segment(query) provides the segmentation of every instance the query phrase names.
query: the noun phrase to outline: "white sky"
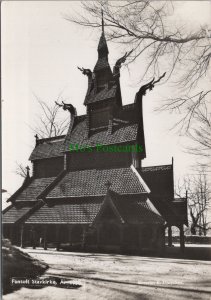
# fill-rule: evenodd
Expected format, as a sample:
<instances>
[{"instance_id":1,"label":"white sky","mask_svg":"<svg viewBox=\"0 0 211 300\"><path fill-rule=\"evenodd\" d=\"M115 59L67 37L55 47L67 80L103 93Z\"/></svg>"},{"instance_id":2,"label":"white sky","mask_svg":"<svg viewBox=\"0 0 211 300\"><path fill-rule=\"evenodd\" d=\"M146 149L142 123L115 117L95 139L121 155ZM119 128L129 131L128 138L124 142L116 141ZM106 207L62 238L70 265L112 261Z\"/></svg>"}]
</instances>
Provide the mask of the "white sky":
<instances>
[{"instance_id":1,"label":"white sky","mask_svg":"<svg viewBox=\"0 0 211 300\"><path fill-rule=\"evenodd\" d=\"M29 127L33 125L39 112L38 107L33 93L48 103L53 103L61 92L67 103L71 102L77 109L78 115L86 112L83 103L87 87L87 78L80 73L77 66L93 69L97 59L97 46L101 31L91 31L68 22L63 18L62 14L77 10L80 4L78 1L47 1L9 1L2 3L2 106L3 181L3 186L11 195L22 183L22 178L15 174L16 161L28 165L28 158L35 144L34 134ZM177 117L166 113L156 114L152 111L162 98L167 96L169 92L168 86L157 87L144 98L144 124L146 140L147 157L144 161L144 165L170 164L172 155L174 157L176 178L185 173L191 172L190 167L196 159L182 152L186 140L169 131ZM176 14L177 20L186 21L191 28L210 22L211 2L207 1L185 1L176 3ZM138 62L131 67L130 73L123 66L121 76L121 85L124 104L132 103L136 93L140 86L135 85L141 68L141 62ZM112 68L117 58L124 54L119 46L108 43L110 53L109 58ZM5 192L4 200L10 195ZM68 114L64 112L64 117Z\"/></svg>"}]
</instances>

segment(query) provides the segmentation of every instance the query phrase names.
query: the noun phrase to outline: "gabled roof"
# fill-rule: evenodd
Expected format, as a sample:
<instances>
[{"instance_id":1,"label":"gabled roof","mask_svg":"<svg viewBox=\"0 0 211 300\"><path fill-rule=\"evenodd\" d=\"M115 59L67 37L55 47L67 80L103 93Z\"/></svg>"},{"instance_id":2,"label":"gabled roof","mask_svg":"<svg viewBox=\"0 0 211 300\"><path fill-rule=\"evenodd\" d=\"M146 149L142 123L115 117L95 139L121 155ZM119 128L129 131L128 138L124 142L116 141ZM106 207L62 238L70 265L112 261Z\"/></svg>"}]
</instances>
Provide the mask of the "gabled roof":
<instances>
[{"instance_id":1,"label":"gabled roof","mask_svg":"<svg viewBox=\"0 0 211 300\"><path fill-rule=\"evenodd\" d=\"M109 190L105 198L104 202L99 211L94 221L94 222L100 222L104 212L107 207L110 207L113 211L120 223L136 224L141 223L164 223L164 219L160 215L153 206L149 199L130 199L130 201L127 199L122 199L119 194L113 192Z\"/></svg>"},{"instance_id":2,"label":"gabled roof","mask_svg":"<svg viewBox=\"0 0 211 300\"><path fill-rule=\"evenodd\" d=\"M126 168L104 169L90 169L86 170L72 171L68 172L48 194L46 197L49 198L63 198L74 197L95 196L106 195L106 187L105 185L108 181L112 183L111 190L120 194L137 194L148 193L147 185L143 182L131 166Z\"/></svg>"},{"instance_id":3,"label":"gabled roof","mask_svg":"<svg viewBox=\"0 0 211 300\"><path fill-rule=\"evenodd\" d=\"M114 201L116 197L115 193L108 190L102 205L95 218L94 223L97 223L102 221L102 217L103 217L107 208L107 214L106 218L107 220L109 215L109 220L112 216L112 215L121 223L125 223L125 222L115 204L114 205ZM110 212L109 210L110 208Z\"/></svg>"}]
</instances>

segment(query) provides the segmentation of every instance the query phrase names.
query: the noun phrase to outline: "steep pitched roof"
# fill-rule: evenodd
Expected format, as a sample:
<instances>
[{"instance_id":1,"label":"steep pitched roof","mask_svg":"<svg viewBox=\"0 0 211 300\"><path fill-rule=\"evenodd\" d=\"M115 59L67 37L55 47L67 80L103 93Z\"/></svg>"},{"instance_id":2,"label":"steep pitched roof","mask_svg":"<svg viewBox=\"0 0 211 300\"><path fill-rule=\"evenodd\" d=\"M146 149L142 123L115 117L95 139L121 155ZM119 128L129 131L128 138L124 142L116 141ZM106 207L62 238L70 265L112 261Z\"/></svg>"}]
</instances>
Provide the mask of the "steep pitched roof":
<instances>
[{"instance_id":1,"label":"steep pitched roof","mask_svg":"<svg viewBox=\"0 0 211 300\"><path fill-rule=\"evenodd\" d=\"M64 146L64 136L62 136L59 140L58 137L55 139L46 139L40 140L38 144L33 150L29 158L31 161L40 159L56 157L63 156Z\"/></svg>"},{"instance_id":2,"label":"steep pitched roof","mask_svg":"<svg viewBox=\"0 0 211 300\"><path fill-rule=\"evenodd\" d=\"M50 183L52 183L55 178L56 177L50 177L48 178L40 178L32 179L32 180L29 185L28 185L16 196L14 200L17 201L32 201L37 199L37 198L44 190Z\"/></svg>"},{"instance_id":3,"label":"steep pitched roof","mask_svg":"<svg viewBox=\"0 0 211 300\"><path fill-rule=\"evenodd\" d=\"M57 199L53 200L51 199L47 200L45 204L34 212L25 222L27 224L92 224L96 222L101 222L101 215L106 206L107 206L105 197L85 197L87 198ZM163 223L164 221L160 215L155 212L146 200L141 200L133 199L129 201L126 199L122 200L117 194L110 192L109 198L110 196L116 214L119 218L120 222L125 223L131 224L144 223Z\"/></svg>"},{"instance_id":4,"label":"steep pitched roof","mask_svg":"<svg viewBox=\"0 0 211 300\"><path fill-rule=\"evenodd\" d=\"M162 217L158 214L154 212L150 206L147 201L137 201L137 200L130 202L125 200L121 202L121 199L115 201L115 204L122 217L125 221L127 223L133 224L140 223L159 223L164 221Z\"/></svg>"},{"instance_id":5,"label":"steep pitched roof","mask_svg":"<svg viewBox=\"0 0 211 300\"><path fill-rule=\"evenodd\" d=\"M94 68L94 72L96 72L103 69L107 68L111 69L110 68L108 61L108 57L109 51L107 45L107 44L106 40L105 35L103 30L99 41L98 48L98 59L96 64Z\"/></svg>"},{"instance_id":6,"label":"steep pitched roof","mask_svg":"<svg viewBox=\"0 0 211 300\"><path fill-rule=\"evenodd\" d=\"M94 147L98 144L104 145L108 145L124 143L136 143L139 135L142 142L139 142L144 145L144 138L139 131L138 119L136 122L133 112L135 108L133 104L129 105L123 106L116 117L114 115L112 133L108 135L108 127L90 133L89 138L87 134L88 130L87 115L84 115L75 117L74 125L70 133L66 136L57 137L53 138L41 139L33 150L29 159L33 161L34 160L44 159L58 157L62 157L65 151L69 151L69 144L78 144L79 147L84 145Z\"/></svg>"},{"instance_id":7,"label":"steep pitched roof","mask_svg":"<svg viewBox=\"0 0 211 300\"><path fill-rule=\"evenodd\" d=\"M97 145L97 144L106 145L107 145L130 142L135 142L137 137L138 131L138 124L121 124L118 126L114 127L112 134L108 134L108 130L106 127L104 130L93 133L88 137L87 136L87 130L88 132L87 126L88 126L86 120L81 120L75 127L72 131L70 138L65 142L67 143L66 150L69 150L69 144L77 144L80 146L84 146L84 145L93 147Z\"/></svg>"},{"instance_id":8,"label":"steep pitched roof","mask_svg":"<svg viewBox=\"0 0 211 300\"><path fill-rule=\"evenodd\" d=\"M185 198L175 198L172 204L173 204L174 212L176 213L177 217L176 219L180 219L182 223L186 224L188 227L187 206L187 199Z\"/></svg>"},{"instance_id":9,"label":"steep pitched roof","mask_svg":"<svg viewBox=\"0 0 211 300\"><path fill-rule=\"evenodd\" d=\"M95 103L100 101L112 99L116 97L117 91L117 85L113 84L114 85L110 86L107 84L103 89L97 92L93 89L90 94L87 95L84 102L85 105L92 103ZM101 68L103 62L101 61L100 60Z\"/></svg>"},{"instance_id":10,"label":"steep pitched roof","mask_svg":"<svg viewBox=\"0 0 211 300\"><path fill-rule=\"evenodd\" d=\"M151 190L152 194L152 195L161 196L169 199L169 201L174 199L174 192L173 171L173 166L171 165L160 165L162 166L158 166L144 167L139 170L139 172L142 176L145 181L148 185Z\"/></svg>"},{"instance_id":11,"label":"steep pitched roof","mask_svg":"<svg viewBox=\"0 0 211 300\"><path fill-rule=\"evenodd\" d=\"M136 194L149 193L146 185L134 171L132 167L126 167L128 168L104 169L90 169L86 170L72 171L68 172L54 188L48 193L47 198L63 198L74 197L93 196L106 195L106 188L105 183L109 181L112 183L111 190L117 193L122 194Z\"/></svg>"},{"instance_id":12,"label":"steep pitched roof","mask_svg":"<svg viewBox=\"0 0 211 300\"><path fill-rule=\"evenodd\" d=\"M110 206L120 223L136 224L145 223L163 223L164 219L160 215L153 206L149 199L139 199L133 198L129 200L127 199L122 199L119 194L115 193L111 191L108 191L105 199L94 221L95 222L100 222L104 212L106 208Z\"/></svg>"},{"instance_id":13,"label":"steep pitched roof","mask_svg":"<svg viewBox=\"0 0 211 300\"><path fill-rule=\"evenodd\" d=\"M160 166L144 167L141 169L139 171L143 178L151 189L150 199L157 209L169 224L175 224L173 225L183 224L187 224L187 207L186 203L182 200L174 200L174 190L173 169L173 165L162 165Z\"/></svg>"},{"instance_id":14,"label":"steep pitched roof","mask_svg":"<svg viewBox=\"0 0 211 300\"><path fill-rule=\"evenodd\" d=\"M94 70L95 72L103 69L108 68L110 69L110 67L107 57L101 57L103 58L98 58L97 62L94 68Z\"/></svg>"},{"instance_id":15,"label":"steep pitched roof","mask_svg":"<svg viewBox=\"0 0 211 300\"><path fill-rule=\"evenodd\" d=\"M103 197L97 197L91 198L87 197L87 198L76 199L54 200L46 201L45 205L44 205L36 211L26 220L25 224L57 224L55 223L61 224L65 224L92 223L98 212L101 206L103 201Z\"/></svg>"},{"instance_id":16,"label":"steep pitched roof","mask_svg":"<svg viewBox=\"0 0 211 300\"><path fill-rule=\"evenodd\" d=\"M26 215L37 202L35 201L19 201L14 204L10 206L10 207L3 211L2 218L2 222L3 224L7 224L14 223L21 219L24 215Z\"/></svg>"}]
</instances>

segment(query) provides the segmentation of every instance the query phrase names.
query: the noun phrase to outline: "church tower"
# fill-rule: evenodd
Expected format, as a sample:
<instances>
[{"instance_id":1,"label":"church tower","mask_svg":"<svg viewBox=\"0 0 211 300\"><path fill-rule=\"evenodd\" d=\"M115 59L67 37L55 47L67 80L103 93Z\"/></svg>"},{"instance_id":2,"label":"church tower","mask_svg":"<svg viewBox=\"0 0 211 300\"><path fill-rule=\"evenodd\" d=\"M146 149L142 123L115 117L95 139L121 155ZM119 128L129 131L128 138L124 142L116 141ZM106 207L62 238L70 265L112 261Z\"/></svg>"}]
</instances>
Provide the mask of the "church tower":
<instances>
[{"instance_id":1,"label":"church tower","mask_svg":"<svg viewBox=\"0 0 211 300\"><path fill-rule=\"evenodd\" d=\"M102 15L102 31L97 50L98 52L98 58L93 71L87 69L83 69L79 68L85 76L86 74L88 78L88 87L84 103L87 109L88 136L95 132L100 130L104 130L107 128L109 132L112 132L112 128L113 118L116 111L122 107L122 101L119 80L119 73L118 75L115 68L113 73L109 64L108 57L109 52L105 36L104 27L104 21Z\"/></svg>"}]
</instances>

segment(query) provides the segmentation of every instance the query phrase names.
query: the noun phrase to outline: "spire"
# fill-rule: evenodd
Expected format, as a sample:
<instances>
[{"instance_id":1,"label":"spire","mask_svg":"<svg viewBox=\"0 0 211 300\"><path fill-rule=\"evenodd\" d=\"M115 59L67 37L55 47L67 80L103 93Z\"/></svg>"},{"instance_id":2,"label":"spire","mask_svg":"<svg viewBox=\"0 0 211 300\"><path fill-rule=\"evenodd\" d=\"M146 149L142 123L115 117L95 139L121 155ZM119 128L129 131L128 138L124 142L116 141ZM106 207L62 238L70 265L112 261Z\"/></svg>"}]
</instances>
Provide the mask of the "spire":
<instances>
[{"instance_id":1,"label":"spire","mask_svg":"<svg viewBox=\"0 0 211 300\"><path fill-rule=\"evenodd\" d=\"M99 41L98 48L98 58L101 58L106 57L108 60L108 53L109 53L106 40L105 37L104 31L103 30Z\"/></svg>"},{"instance_id":2,"label":"spire","mask_svg":"<svg viewBox=\"0 0 211 300\"><path fill-rule=\"evenodd\" d=\"M104 35L104 20L103 13L103 9L101 9L102 19L102 32Z\"/></svg>"},{"instance_id":3,"label":"spire","mask_svg":"<svg viewBox=\"0 0 211 300\"><path fill-rule=\"evenodd\" d=\"M108 60L108 53L109 53L106 40L105 37L104 26L104 22L103 9L101 10L102 20L102 31L98 46L98 58L106 58L104 59Z\"/></svg>"}]
</instances>

